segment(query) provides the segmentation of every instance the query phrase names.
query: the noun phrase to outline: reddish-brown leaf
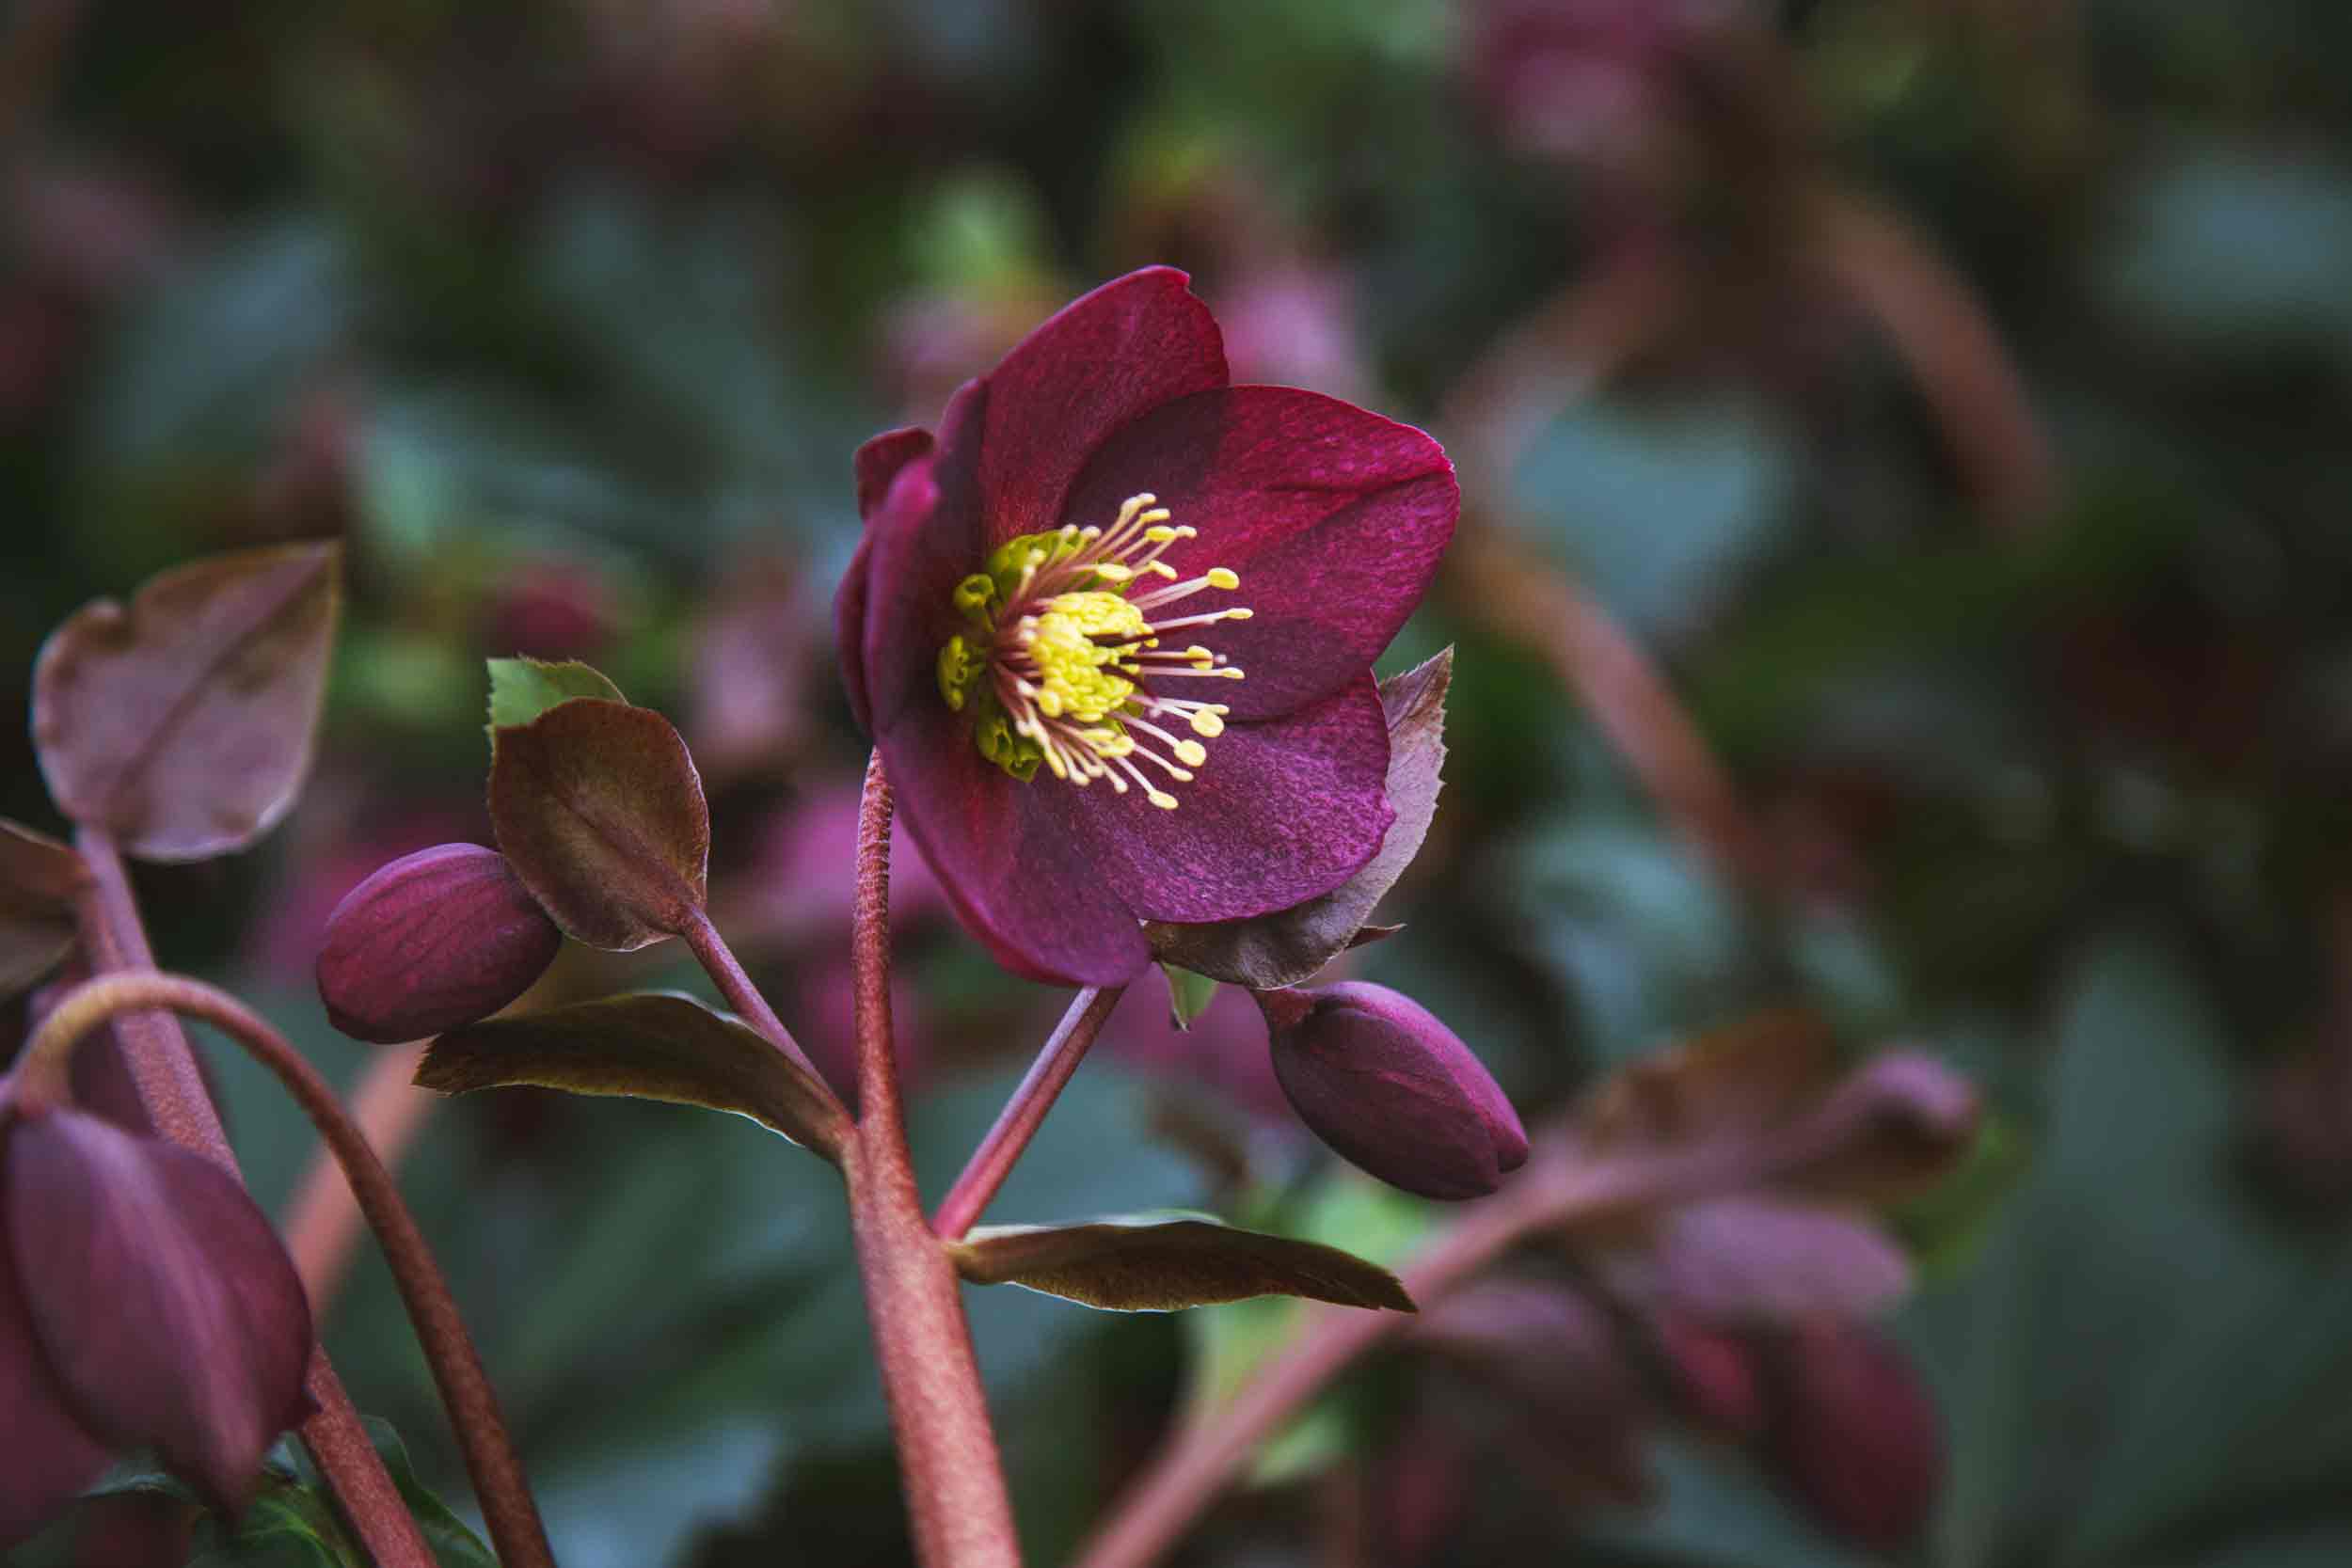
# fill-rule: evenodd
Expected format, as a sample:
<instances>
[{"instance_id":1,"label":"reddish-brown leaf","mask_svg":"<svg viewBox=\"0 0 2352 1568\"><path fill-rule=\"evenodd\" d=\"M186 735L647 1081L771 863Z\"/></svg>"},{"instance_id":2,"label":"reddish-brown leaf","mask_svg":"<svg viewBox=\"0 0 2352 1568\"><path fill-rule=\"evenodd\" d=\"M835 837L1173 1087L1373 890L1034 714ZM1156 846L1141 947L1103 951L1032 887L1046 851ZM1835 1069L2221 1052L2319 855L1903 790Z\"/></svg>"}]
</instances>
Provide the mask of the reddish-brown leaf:
<instances>
[{"instance_id":1,"label":"reddish-brown leaf","mask_svg":"<svg viewBox=\"0 0 2352 1568\"><path fill-rule=\"evenodd\" d=\"M1137 1216L1063 1226L979 1227L950 1248L961 1275L977 1284L1011 1283L1099 1308L1132 1311L1168 1311L1269 1295L1287 1295L1360 1307L1414 1311L1414 1304L1393 1274L1351 1254L1316 1243L1231 1227L1210 1218Z\"/></svg>"},{"instance_id":2,"label":"reddish-brown leaf","mask_svg":"<svg viewBox=\"0 0 2352 1568\"><path fill-rule=\"evenodd\" d=\"M682 994L643 993L606 998L515 1018L485 1021L444 1034L432 1044L415 1077L420 1085L446 1093L526 1085L591 1095L632 1097L699 1105L749 1117L794 1140L830 1154L847 1131L841 1112L829 1091L747 1025Z\"/></svg>"},{"instance_id":3,"label":"reddish-brown leaf","mask_svg":"<svg viewBox=\"0 0 2352 1568\"><path fill-rule=\"evenodd\" d=\"M79 855L67 846L10 821L0 819L0 999L15 994L55 968L71 950L75 935L72 899L88 876Z\"/></svg>"},{"instance_id":4,"label":"reddish-brown leaf","mask_svg":"<svg viewBox=\"0 0 2352 1568\"><path fill-rule=\"evenodd\" d=\"M36 666L32 725L44 776L59 808L75 821L106 831L131 852L153 860L192 861L241 849L268 830L291 807L310 763L340 603L339 546L330 543L290 546L216 556L151 578L126 606L110 598L93 601L66 621L44 644Z\"/></svg>"},{"instance_id":5,"label":"reddish-brown leaf","mask_svg":"<svg viewBox=\"0 0 2352 1568\"><path fill-rule=\"evenodd\" d=\"M488 801L501 848L522 881L567 935L594 946L627 952L683 931L698 915L706 896L709 822L699 777L681 737L660 713L608 699L576 698L548 708L528 724L495 730Z\"/></svg>"}]
</instances>

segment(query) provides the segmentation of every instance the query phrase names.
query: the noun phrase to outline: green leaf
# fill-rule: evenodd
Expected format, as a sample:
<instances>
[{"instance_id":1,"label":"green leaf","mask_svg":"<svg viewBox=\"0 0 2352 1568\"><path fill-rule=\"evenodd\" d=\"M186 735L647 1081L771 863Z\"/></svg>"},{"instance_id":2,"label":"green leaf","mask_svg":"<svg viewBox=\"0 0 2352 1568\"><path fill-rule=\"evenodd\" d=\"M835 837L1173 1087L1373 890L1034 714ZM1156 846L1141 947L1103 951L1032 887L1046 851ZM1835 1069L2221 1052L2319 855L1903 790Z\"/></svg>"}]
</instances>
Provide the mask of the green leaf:
<instances>
[{"instance_id":1,"label":"green leaf","mask_svg":"<svg viewBox=\"0 0 2352 1568\"><path fill-rule=\"evenodd\" d=\"M626 698L612 682L586 663L575 660L546 661L526 657L488 659L490 689L488 711L490 731L528 724L548 709L570 699L585 697L625 704Z\"/></svg>"},{"instance_id":2,"label":"green leaf","mask_svg":"<svg viewBox=\"0 0 2352 1568\"><path fill-rule=\"evenodd\" d=\"M2093 942L2071 967L2056 1011L2047 1110L2035 1164L1965 1281L1917 1302L1912 1339L1947 1390L1951 1432L1950 1494L1936 1541L1938 1561L1963 1568L2026 1559L2071 1566L2154 1560L2164 1541L2220 1540L2303 1497L2338 1496L2352 1457L2352 1425L2340 1391L2352 1384L2352 1345L2342 1330L2352 1309L2352 1252L2340 1238L2303 1238L2255 1224L2230 1180L2226 1155L2235 1135L2228 1023L2181 941L2119 931Z\"/></svg>"},{"instance_id":3,"label":"green leaf","mask_svg":"<svg viewBox=\"0 0 2352 1568\"><path fill-rule=\"evenodd\" d=\"M73 897L88 876L78 854L67 846L7 819L0 819L0 1000L30 986L62 961L75 941Z\"/></svg>"},{"instance_id":4,"label":"green leaf","mask_svg":"<svg viewBox=\"0 0 2352 1568\"><path fill-rule=\"evenodd\" d=\"M451 1094L527 1084L588 1095L630 1097L692 1104L744 1116L831 1157L846 1132L844 1117L829 1090L748 1025L683 994L652 992L611 997L516 1017L488 1020L444 1034L433 1042L415 1075L419 1085Z\"/></svg>"},{"instance_id":5,"label":"green leaf","mask_svg":"<svg viewBox=\"0 0 2352 1568\"><path fill-rule=\"evenodd\" d=\"M1449 647L1415 668L1380 682L1380 693L1391 738L1386 791L1397 816L1374 859L1338 888L1295 908L1254 918L1203 925L1146 924L1147 936L1160 958L1204 975L1263 990L1297 984L1323 969L1338 953L1358 942L1376 905L1417 856L1435 815L1444 757L1444 703L1451 682L1453 653Z\"/></svg>"},{"instance_id":6,"label":"green leaf","mask_svg":"<svg viewBox=\"0 0 2352 1568\"><path fill-rule=\"evenodd\" d=\"M684 742L662 715L621 702L581 697L559 703L526 724L495 729L488 802L500 847L521 879L566 934L592 946L628 952L686 930L700 916L707 891L709 819L700 780Z\"/></svg>"},{"instance_id":7,"label":"green leaf","mask_svg":"<svg viewBox=\"0 0 2352 1568\"><path fill-rule=\"evenodd\" d=\"M977 1284L1010 1283L1112 1311L1168 1311L1274 1294L1355 1307L1416 1310L1395 1275L1335 1246L1232 1227L1207 1216L1118 1217L1080 1225L984 1227L951 1248L960 1274Z\"/></svg>"},{"instance_id":8,"label":"green leaf","mask_svg":"<svg viewBox=\"0 0 2352 1568\"><path fill-rule=\"evenodd\" d=\"M35 670L33 729L43 776L60 810L75 821L105 830L132 853L155 861L196 861L242 849L270 829L290 808L310 765L341 602L339 545L310 544L221 554L155 576L141 586L127 607L114 599L96 599L68 619L44 644Z\"/></svg>"},{"instance_id":9,"label":"green leaf","mask_svg":"<svg viewBox=\"0 0 2352 1568\"><path fill-rule=\"evenodd\" d=\"M1335 1166L1295 1210L1285 1209L1291 1227L1306 1238L1345 1245L1353 1255L1383 1266L1395 1266L1415 1250L1436 1224L1438 1205L1401 1192L1352 1169ZM1262 1298L1192 1312L1184 1319L1195 1358L1187 1402L1187 1421L1198 1421L1238 1394L1258 1370L1290 1343L1308 1313L1302 1302L1288 1298ZM1262 1446L1248 1475L1253 1485L1273 1485L1319 1470L1350 1449L1354 1435L1343 1402L1327 1396L1302 1412Z\"/></svg>"},{"instance_id":10,"label":"green leaf","mask_svg":"<svg viewBox=\"0 0 2352 1568\"><path fill-rule=\"evenodd\" d=\"M1170 1015L1178 1030L1188 1031L1215 999L1220 983L1206 976L1174 964L1162 963L1160 967L1168 986Z\"/></svg>"}]
</instances>

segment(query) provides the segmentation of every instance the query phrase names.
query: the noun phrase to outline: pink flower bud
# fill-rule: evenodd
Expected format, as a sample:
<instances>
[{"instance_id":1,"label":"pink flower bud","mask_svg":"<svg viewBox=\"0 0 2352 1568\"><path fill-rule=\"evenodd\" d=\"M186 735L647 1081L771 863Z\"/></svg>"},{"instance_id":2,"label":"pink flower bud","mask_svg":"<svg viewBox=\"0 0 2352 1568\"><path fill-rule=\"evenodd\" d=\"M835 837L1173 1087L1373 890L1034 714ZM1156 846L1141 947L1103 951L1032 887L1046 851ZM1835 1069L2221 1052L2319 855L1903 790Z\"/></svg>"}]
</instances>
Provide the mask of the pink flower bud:
<instances>
[{"instance_id":1,"label":"pink flower bud","mask_svg":"<svg viewBox=\"0 0 2352 1568\"><path fill-rule=\"evenodd\" d=\"M1651 1326L1677 1401L1687 1418L1703 1433L1735 1442L1749 1442L1763 1433L1766 1418L1755 1352L1742 1334L1687 1312L1668 1310L1656 1314Z\"/></svg>"},{"instance_id":2,"label":"pink flower bud","mask_svg":"<svg viewBox=\"0 0 2352 1568\"><path fill-rule=\"evenodd\" d=\"M422 850L383 866L348 894L329 915L315 976L330 1020L339 1030L358 1039L389 1044L427 1037L487 1017L518 997L548 966L561 945L562 934L499 852L472 844L449 844Z\"/></svg>"},{"instance_id":3,"label":"pink flower bud","mask_svg":"<svg viewBox=\"0 0 2352 1568\"><path fill-rule=\"evenodd\" d=\"M1419 1004L1382 986L1343 981L1316 990L1263 993L1275 1071L1286 1095L1308 1126L1345 1159L1395 1186L1431 1198L1462 1199L1489 1194L1528 1157L1528 1140L1516 1112L1481 1062L1453 1032Z\"/></svg>"},{"instance_id":4,"label":"pink flower bud","mask_svg":"<svg viewBox=\"0 0 2352 1568\"><path fill-rule=\"evenodd\" d=\"M0 1406L12 1468L0 1481L0 1533L27 1529L61 1502L76 1471L86 1482L108 1449L146 1447L216 1505L234 1513L254 1493L268 1446L311 1409L303 1380L314 1341L307 1296L273 1227L234 1177L193 1152L133 1134L75 1109L20 1114L0 1126Z\"/></svg>"},{"instance_id":5,"label":"pink flower bud","mask_svg":"<svg viewBox=\"0 0 2352 1568\"><path fill-rule=\"evenodd\" d=\"M1786 1343L1776 1392L1780 1403L1768 1450L1772 1465L1816 1520L1841 1536L1876 1550L1891 1552L1904 1546L1922 1530L1942 1489L1945 1463L1939 1418L1930 1392L1899 1349L1865 1325L1837 1319L1817 1319L1797 1325Z\"/></svg>"}]
</instances>

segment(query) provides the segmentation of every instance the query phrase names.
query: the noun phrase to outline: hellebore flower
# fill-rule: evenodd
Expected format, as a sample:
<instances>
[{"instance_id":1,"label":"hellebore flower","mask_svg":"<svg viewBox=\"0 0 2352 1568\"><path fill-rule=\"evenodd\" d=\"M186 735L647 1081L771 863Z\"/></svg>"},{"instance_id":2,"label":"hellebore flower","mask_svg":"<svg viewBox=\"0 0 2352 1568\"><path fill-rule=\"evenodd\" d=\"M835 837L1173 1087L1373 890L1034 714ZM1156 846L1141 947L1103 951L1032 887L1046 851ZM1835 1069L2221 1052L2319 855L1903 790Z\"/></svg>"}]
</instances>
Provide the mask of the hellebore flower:
<instances>
[{"instance_id":1,"label":"hellebore flower","mask_svg":"<svg viewBox=\"0 0 2352 1568\"><path fill-rule=\"evenodd\" d=\"M144 1447L231 1513L250 1497L266 1448L310 1408L302 1386L314 1338L305 1291L270 1223L232 1176L194 1153L126 1132L82 1110L0 1104L0 1433L6 1433L7 1465L0 1466L0 1548L31 1534L98 1477L113 1449Z\"/></svg>"},{"instance_id":2,"label":"hellebore flower","mask_svg":"<svg viewBox=\"0 0 2352 1568\"><path fill-rule=\"evenodd\" d=\"M397 1043L432 1037L487 1017L519 997L551 963L563 943L560 930L498 851L472 844L443 844L385 864L352 890L330 913L316 965L316 983L332 1024L347 1036L373 1043Z\"/></svg>"},{"instance_id":3,"label":"hellebore flower","mask_svg":"<svg viewBox=\"0 0 2352 1568\"><path fill-rule=\"evenodd\" d=\"M1375 853L1393 816L1383 790L1389 739L1370 667L1424 593L1459 512L1452 467L1431 437L1334 399L1297 389L1231 386L1217 326L1179 271L1153 267L1105 285L1063 309L949 401L937 435L907 429L867 442L855 465L866 533L835 597L836 632L850 705L880 750L904 820L966 924L1010 970L1071 985L1123 983L1148 961L1139 920L1211 923L1283 910L1331 890Z\"/></svg>"},{"instance_id":4,"label":"hellebore flower","mask_svg":"<svg viewBox=\"0 0 2352 1568\"><path fill-rule=\"evenodd\" d=\"M1301 1119L1338 1153L1375 1177L1419 1196L1450 1200L1478 1196L1497 1190L1502 1175L1525 1163L1530 1146L1517 1113L1483 1065L1457 1036L1419 1004L1383 986L1343 981L1315 990L1257 993L1268 1023L1275 1073Z\"/></svg>"}]
</instances>

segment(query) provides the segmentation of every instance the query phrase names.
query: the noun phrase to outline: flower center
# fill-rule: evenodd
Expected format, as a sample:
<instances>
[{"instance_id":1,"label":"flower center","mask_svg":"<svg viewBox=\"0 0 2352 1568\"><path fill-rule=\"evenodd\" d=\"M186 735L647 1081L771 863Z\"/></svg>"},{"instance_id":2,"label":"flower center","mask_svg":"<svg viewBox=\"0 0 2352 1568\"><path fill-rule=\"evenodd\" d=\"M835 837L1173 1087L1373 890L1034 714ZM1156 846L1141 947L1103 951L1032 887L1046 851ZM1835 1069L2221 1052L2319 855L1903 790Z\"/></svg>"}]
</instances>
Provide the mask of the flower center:
<instances>
[{"instance_id":1,"label":"flower center","mask_svg":"<svg viewBox=\"0 0 2352 1568\"><path fill-rule=\"evenodd\" d=\"M1236 573L1219 566L1184 580L1160 559L1169 545L1197 535L1147 493L1128 498L1109 528L1070 526L1008 540L953 591L956 606L972 629L950 638L938 656L938 686L951 710L972 712L974 744L982 755L1025 783L1043 765L1056 778L1080 786L1105 778L1120 795L1138 785L1152 805L1173 810L1179 803L1138 766L1152 763L1176 783L1191 782L1208 753L1200 741L1220 736L1228 705L1154 695L1142 683L1178 677L1241 679L1244 672L1204 646L1162 647L1166 633L1250 616L1246 607L1171 616L1168 608L1207 590L1230 592L1240 585ZM1178 736L1166 723L1181 724L1191 736Z\"/></svg>"}]
</instances>

